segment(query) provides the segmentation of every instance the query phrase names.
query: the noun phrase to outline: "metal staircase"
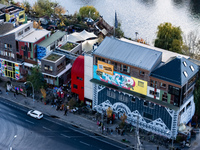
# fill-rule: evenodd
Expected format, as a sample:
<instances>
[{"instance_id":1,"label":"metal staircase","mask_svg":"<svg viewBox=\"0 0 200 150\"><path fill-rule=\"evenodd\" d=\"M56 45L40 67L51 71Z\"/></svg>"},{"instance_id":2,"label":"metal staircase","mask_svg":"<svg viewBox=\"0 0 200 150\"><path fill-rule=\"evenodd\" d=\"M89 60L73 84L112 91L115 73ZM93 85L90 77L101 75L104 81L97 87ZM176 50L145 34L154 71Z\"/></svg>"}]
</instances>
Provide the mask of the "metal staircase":
<instances>
[{"instance_id":1,"label":"metal staircase","mask_svg":"<svg viewBox=\"0 0 200 150\"><path fill-rule=\"evenodd\" d=\"M172 123L172 136L171 134L172 138L175 138L177 134L177 130L178 116L178 111L174 111Z\"/></svg>"}]
</instances>

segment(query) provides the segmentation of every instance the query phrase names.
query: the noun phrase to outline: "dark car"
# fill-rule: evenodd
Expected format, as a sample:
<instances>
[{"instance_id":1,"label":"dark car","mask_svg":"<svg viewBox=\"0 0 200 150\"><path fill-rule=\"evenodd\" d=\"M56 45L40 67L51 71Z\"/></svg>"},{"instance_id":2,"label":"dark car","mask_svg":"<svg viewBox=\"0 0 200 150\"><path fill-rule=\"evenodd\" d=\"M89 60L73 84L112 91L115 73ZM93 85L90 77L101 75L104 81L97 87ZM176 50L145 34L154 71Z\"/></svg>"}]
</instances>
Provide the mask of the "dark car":
<instances>
[{"instance_id":1,"label":"dark car","mask_svg":"<svg viewBox=\"0 0 200 150\"><path fill-rule=\"evenodd\" d=\"M46 29L50 31L52 30L56 30L57 28L57 26L53 25L49 25Z\"/></svg>"}]
</instances>

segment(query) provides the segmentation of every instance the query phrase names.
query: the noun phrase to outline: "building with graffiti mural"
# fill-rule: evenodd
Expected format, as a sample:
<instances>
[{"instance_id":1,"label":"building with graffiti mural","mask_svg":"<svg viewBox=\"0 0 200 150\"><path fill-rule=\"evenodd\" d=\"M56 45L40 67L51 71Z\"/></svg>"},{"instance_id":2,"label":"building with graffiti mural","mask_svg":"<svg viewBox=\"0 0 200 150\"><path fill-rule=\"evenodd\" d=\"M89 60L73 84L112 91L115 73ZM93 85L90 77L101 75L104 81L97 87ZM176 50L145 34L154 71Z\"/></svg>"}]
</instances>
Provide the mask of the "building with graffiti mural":
<instances>
[{"instance_id":1,"label":"building with graffiti mural","mask_svg":"<svg viewBox=\"0 0 200 150\"><path fill-rule=\"evenodd\" d=\"M106 37L102 43L93 51L92 55L85 55L89 61L85 61L85 68L92 67L93 73L84 73L90 81L85 81L85 91L89 91L90 93L85 92L85 97L92 99L92 107L101 113L109 107L112 108L117 117L119 117L125 113L127 116L127 122L135 126L137 122L137 118L139 115L139 127L148 131L170 138L176 138L178 132L178 128L181 123L187 124L193 117L195 110L193 92L199 68L196 64L191 61L189 57L157 48L135 42L130 42L112 38Z\"/></svg>"}]
</instances>

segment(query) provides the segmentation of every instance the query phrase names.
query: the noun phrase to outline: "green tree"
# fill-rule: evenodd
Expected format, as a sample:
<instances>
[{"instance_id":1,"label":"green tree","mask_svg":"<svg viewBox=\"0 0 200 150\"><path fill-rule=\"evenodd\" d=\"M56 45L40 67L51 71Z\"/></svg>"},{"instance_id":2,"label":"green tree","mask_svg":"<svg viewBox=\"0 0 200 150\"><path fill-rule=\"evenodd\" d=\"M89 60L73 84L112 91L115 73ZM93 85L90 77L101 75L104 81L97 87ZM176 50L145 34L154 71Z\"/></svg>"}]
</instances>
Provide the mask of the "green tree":
<instances>
[{"instance_id":1,"label":"green tree","mask_svg":"<svg viewBox=\"0 0 200 150\"><path fill-rule=\"evenodd\" d=\"M181 48L183 43L182 38L182 32L180 28L180 27L171 26L173 25L170 23L163 23L158 26L157 37L155 40L155 42L154 46L157 47L171 51L179 53L181 53Z\"/></svg>"},{"instance_id":2,"label":"green tree","mask_svg":"<svg viewBox=\"0 0 200 150\"><path fill-rule=\"evenodd\" d=\"M115 37L120 38L124 37L124 33L121 28L121 24L122 23L118 22L118 28L115 28Z\"/></svg>"},{"instance_id":3,"label":"green tree","mask_svg":"<svg viewBox=\"0 0 200 150\"><path fill-rule=\"evenodd\" d=\"M54 16L55 12L54 9L55 11L55 9L58 5L58 3L56 2L52 2L49 0L37 0L33 6L33 10L35 11L37 17L48 16L50 17L53 13Z\"/></svg>"},{"instance_id":4,"label":"green tree","mask_svg":"<svg viewBox=\"0 0 200 150\"><path fill-rule=\"evenodd\" d=\"M31 9L31 7L30 3L26 0L22 2L24 3L21 4L21 6L25 11L25 13L29 14Z\"/></svg>"},{"instance_id":5,"label":"green tree","mask_svg":"<svg viewBox=\"0 0 200 150\"><path fill-rule=\"evenodd\" d=\"M46 83L44 79L44 77L41 72L39 67L38 66L34 66L36 67L33 67L31 71L31 75L28 75L27 80L28 81L32 82L34 89L34 90L39 91L42 87L46 87Z\"/></svg>"},{"instance_id":6,"label":"green tree","mask_svg":"<svg viewBox=\"0 0 200 150\"><path fill-rule=\"evenodd\" d=\"M95 20L99 17L99 13L96 9L95 7L91 6L84 6L79 9L79 14L82 18L86 17L90 17L94 20Z\"/></svg>"}]
</instances>

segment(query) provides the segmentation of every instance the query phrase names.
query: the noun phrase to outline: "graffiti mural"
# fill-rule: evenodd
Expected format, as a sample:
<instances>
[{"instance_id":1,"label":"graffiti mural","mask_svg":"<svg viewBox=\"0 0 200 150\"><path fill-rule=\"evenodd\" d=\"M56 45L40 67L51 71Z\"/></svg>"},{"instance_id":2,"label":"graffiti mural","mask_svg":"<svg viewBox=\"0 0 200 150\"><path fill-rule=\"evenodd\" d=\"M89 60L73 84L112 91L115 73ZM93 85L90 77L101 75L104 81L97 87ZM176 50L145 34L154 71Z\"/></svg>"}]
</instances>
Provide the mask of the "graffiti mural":
<instances>
[{"instance_id":1,"label":"graffiti mural","mask_svg":"<svg viewBox=\"0 0 200 150\"><path fill-rule=\"evenodd\" d=\"M19 80L20 76L19 67L19 65L15 63L15 79L18 80Z\"/></svg>"},{"instance_id":2,"label":"graffiti mural","mask_svg":"<svg viewBox=\"0 0 200 150\"><path fill-rule=\"evenodd\" d=\"M128 90L134 91L135 92L140 93L144 95L147 95L147 82L143 80L138 79L130 76L125 75L121 73L113 71L113 76L112 74L108 74L104 72L99 71L99 70L95 64L94 66L94 71L93 76L94 78L104 82L106 82L110 84L124 88Z\"/></svg>"}]
</instances>

